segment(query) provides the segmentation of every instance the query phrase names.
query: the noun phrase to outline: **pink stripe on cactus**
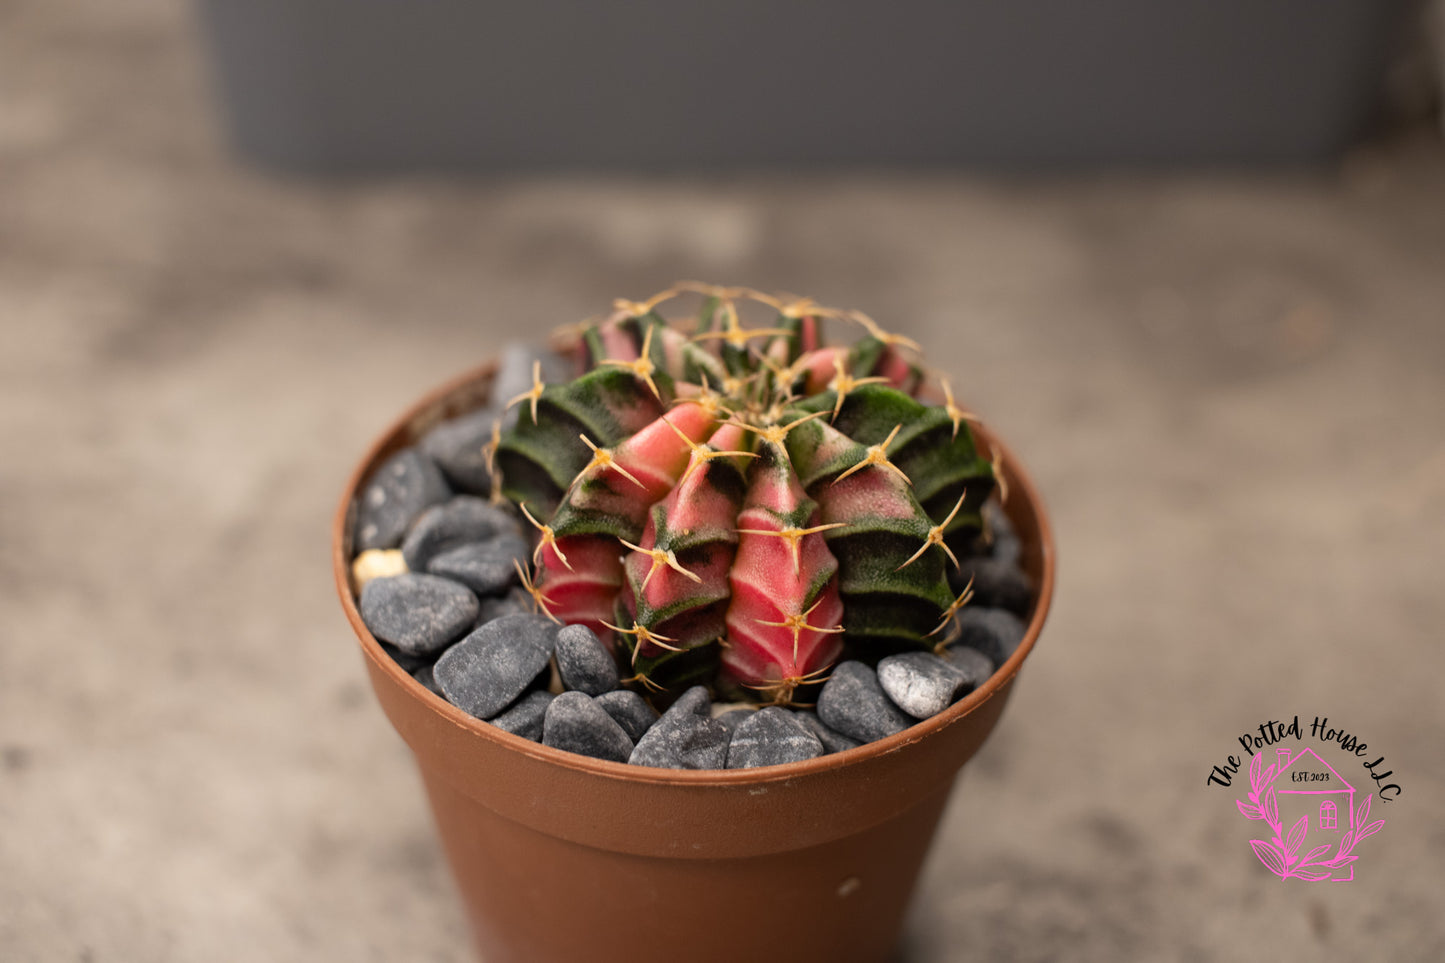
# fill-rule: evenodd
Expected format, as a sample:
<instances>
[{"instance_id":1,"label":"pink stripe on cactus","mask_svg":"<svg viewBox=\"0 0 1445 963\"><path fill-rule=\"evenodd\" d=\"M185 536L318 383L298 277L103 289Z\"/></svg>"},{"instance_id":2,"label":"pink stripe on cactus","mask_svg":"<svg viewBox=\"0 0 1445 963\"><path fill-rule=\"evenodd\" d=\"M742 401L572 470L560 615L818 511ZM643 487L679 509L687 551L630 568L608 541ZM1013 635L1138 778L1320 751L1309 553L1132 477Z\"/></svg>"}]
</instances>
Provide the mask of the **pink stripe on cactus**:
<instances>
[{"instance_id":1,"label":"pink stripe on cactus","mask_svg":"<svg viewBox=\"0 0 1445 963\"><path fill-rule=\"evenodd\" d=\"M605 536L570 536L557 539L555 546L544 546L539 560L537 586L551 614L565 624L582 623L596 633L611 649L613 645L612 632L601 623L614 619L614 602L623 583L623 566L615 539ZM558 555L558 548L566 559L565 565Z\"/></svg>"},{"instance_id":2,"label":"pink stripe on cactus","mask_svg":"<svg viewBox=\"0 0 1445 963\"><path fill-rule=\"evenodd\" d=\"M837 562L820 533L797 534L799 528L814 528L820 517L815 510L807 526L792 525L807 499L786 461L779 459L756 470L744 508L738 519L739 542L730 575L732 599L727 612L728 644L722 655L723 666L742 684L757 686L780 683L780 696L790 699L793 686L835 660L842 645L840 633L832 631L842 620L843 608L837 589Z\"/></svg>"},{"instance_id":3,"label":"pink stripe on cactus","mask_svg":"<svg viewBox=\"0 0 1445 963\"><path fill-rule=\"evenodd\" d=\"M866 517L917 520L920 511L906 483L894 473L880 467L867 467L835 483L816 485L815 490L825 521L855 523Z\"/></svg>"},{"instance_id":4,"label":"pink stripe on cactus","mask_svg":"<svg viewBox=\"0 0 1445 963\"><path fill-rule=\"evenodd\" d=\"M808 316L800 319L799 338L802 354L816 350L821 342L818 317L814 316Z\"/></svg>"},{"instance_id":5,"label":"pink stripe on cactus","mask_svg":"<svg viewBox=\"0 0 1445 963\"><path fill-rule=\"evenodd\" d=\"M639 351L631 335L616 324L606 324L599 327L598 332L608 359L619 361L631 361L639 358Z\"/></svg>"},{"instance_id":6,"label":"pink stripe on cactus","mask_svg":"<svg viewBox=\"0 0 1445 963\"><path fill-rule=\"evenodd\" d=\"M630 499L634 504L645 501L644 508L661 499L675 484L689 460L691 447L678 432L693 443L699 443L713 432L717 421L699 404L685 401L620 444L614 454L616 462L642 483L642 491Z\"/></svg>"},{"instance_id":7,"label":"pink stripe on cactus","mask_svg":"<svg viewBox=\"0 0 1445 963\"><path fill-rule=\"evenodd\" d=\"M917 370L894 347L889 346L884 351L876 364L874 374L887 378L890 386L911 393L918 387Z\"/></svg>"},{"instance_id":8,"label":"pink stripe on cactus","mask_svg":"<svg viewBox=\"0 0 1445 963\"><path fill-rule=\"evenodd\" d=\"M807 375L805 394L816 394L826 390L837 374L837 363L840 359L846 364L850 351L846 346L831 346L814 350L800 357L797 364Z\"/></svg>"}]
</instances>

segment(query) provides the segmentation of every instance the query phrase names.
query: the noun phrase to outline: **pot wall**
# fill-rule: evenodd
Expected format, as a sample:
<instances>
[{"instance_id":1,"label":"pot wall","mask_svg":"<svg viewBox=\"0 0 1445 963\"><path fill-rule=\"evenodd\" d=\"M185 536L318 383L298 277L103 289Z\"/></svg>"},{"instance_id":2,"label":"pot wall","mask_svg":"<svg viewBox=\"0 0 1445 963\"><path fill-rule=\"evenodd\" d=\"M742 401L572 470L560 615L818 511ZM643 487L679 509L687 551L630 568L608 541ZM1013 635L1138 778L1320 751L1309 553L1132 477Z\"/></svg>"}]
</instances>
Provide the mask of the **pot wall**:
<instances>
[{"instance_id":1,"label":"pot wall","mask_svg":"<svg viewBox=\"0 0 1445 963\"><path fill-rule=\"evenodd\" d=\"M734 963L764 954L790 960L881 960L887 958L899 931L915 882L949 794L949 781L885 823L812 847L726 859L660 858L596 849L512 822L423 769L430 802L484 960L524 962L585 960ZM626 818L646 826L649 814L635 811Z\"/></svg>"}]
</instances>

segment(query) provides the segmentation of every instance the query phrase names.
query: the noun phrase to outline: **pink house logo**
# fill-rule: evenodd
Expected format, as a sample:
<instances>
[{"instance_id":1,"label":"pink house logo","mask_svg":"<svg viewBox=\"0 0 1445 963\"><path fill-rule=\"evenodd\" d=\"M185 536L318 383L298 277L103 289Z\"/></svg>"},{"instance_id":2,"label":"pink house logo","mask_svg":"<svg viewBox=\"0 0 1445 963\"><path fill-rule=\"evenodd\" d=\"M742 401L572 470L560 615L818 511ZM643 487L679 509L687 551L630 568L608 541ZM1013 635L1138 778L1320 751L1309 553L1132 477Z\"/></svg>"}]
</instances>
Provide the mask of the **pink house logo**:
<instances>
[{"instance_id":1,"label":"pink house logo","mask_svg":"<svg viewBox=\"0 0 1445 963\"><path fill-rule=\"evenodd\" d=\"M1239 811L1250 820L1263 820L1272 831L1272 839L1252 839L1250 845L1260 862L1279 878L1312 881L1350 881L1354 879L1355 847L1382 827L1384 819L1369 823L1371 792L1356 804L1356 789L1309 747L1297 752L1278 747L1273 762L1265 766L1266 753L1255 754L1249 769L1251 789L1246 800L1235 800Z\"/></svg>"}]
</instances>

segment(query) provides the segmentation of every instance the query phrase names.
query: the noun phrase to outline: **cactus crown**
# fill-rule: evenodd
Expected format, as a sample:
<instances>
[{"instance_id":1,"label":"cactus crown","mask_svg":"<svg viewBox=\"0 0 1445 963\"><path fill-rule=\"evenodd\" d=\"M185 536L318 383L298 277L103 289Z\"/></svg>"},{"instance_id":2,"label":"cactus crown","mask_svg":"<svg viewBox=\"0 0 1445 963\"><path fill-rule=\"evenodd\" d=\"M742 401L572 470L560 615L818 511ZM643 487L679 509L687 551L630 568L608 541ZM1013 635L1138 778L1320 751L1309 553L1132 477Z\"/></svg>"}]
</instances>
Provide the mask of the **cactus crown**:
<instances>
[{"instance_id":1,"label":"cactus crown","mask_svg":"<svg viewBox=\"0 0 1445 963\"><path fill-rule=\"evenodd\" d=\"M845 653L871 661L895 651L933 647L964 600L950 589L945 570L981 531L980 509L994 487L993 465L978 452L968 421L943 381L944 405L930 405L916 398L925 381L912 340L885 332L864 315L742 289L683 283L641 302L619 300L610 316L559 335L580 374L571 382L535 385L509 402L509 428L499 433L494 450L500 495L516 503L539 532L532 570L521 573L540 610L560 621L586 624L607 643L640 684L660 691L703 682L762 702L793 703ZM851 344L823 345L824 322L852 322L863 334ZM669 323L660 311L688 294L702 299L695 318ZM776 315L767 327L747 327L739 312L760 306Z\"/></svg>"}]
</instances>

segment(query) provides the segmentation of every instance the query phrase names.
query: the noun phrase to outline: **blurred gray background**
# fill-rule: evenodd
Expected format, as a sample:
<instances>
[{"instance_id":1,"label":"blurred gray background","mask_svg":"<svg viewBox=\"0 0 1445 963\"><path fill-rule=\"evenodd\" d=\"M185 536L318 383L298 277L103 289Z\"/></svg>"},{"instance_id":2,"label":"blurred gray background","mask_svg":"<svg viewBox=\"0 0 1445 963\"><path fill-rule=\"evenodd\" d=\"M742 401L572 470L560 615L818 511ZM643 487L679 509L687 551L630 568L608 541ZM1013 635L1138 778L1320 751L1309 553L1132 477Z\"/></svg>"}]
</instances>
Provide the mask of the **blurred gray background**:
<instances>
[{"instance_id":1,"label":"blurred gray background","mask_svg":"<svg viewBox=\"0 0 1445 963\"><path fill-rule=\"evenodd\" d=\"M961 779L909 923L908 960L1438 959L1445 957L1442 708L1445 534L1445 167L1428 33L1410 9L1390 44L1354 53L1352 81L1336 89L1334 134L1275 157L1133 151L1128 137L1192 129L1137 75L1138 101L1100 111L1123 122L1147 106L1161 126L1073 133L1091 151L1001 149L1020 118L997 115L994 146L945 132L922 167L889 162L888 143L846 165L813 149L771 163L753 148L698 168L679 154L640 172L615 152L589 172L586 131L551 128L553 156L478 157L476 132L422 156L406 129L306 114L326 102L295 69L343 28L301 12L293 42L250 63L309 140L305 150L266 154L222 103L241 94L197 8L178 0L0 0L0 676L0 957L7 961L469 960L471 948L406 749L374 706L330 580L327 526L345 479L366 445L405 403L499 347L688 277L790 290L866 311L932 346L930 358L1027 463L1054 514L1062 562L1054 611L1000 728ZM1403 789L1348 886L1278 881L1254 861L1232 796L1204 779L1262 720L1326 715L1385 755ZM1289 15L1303 33L1343 19L1370 47L1377 39L1339 3ZM1027 43L977 68L1015 60L1047 91L1049 60ZM868 21L882 45L917 29L877 7ZM987 99L959 92L968 117L987 119ZM716 146L750 119L718 116ZM1242 89L1282 110L1256 73ZM944 95L896 111L947 112ZM567 69L540 50L538 74ZM394 153L361 158L378 136ZM663 124L640 143L667 143Z\"/></svg>"}]
</instances>

